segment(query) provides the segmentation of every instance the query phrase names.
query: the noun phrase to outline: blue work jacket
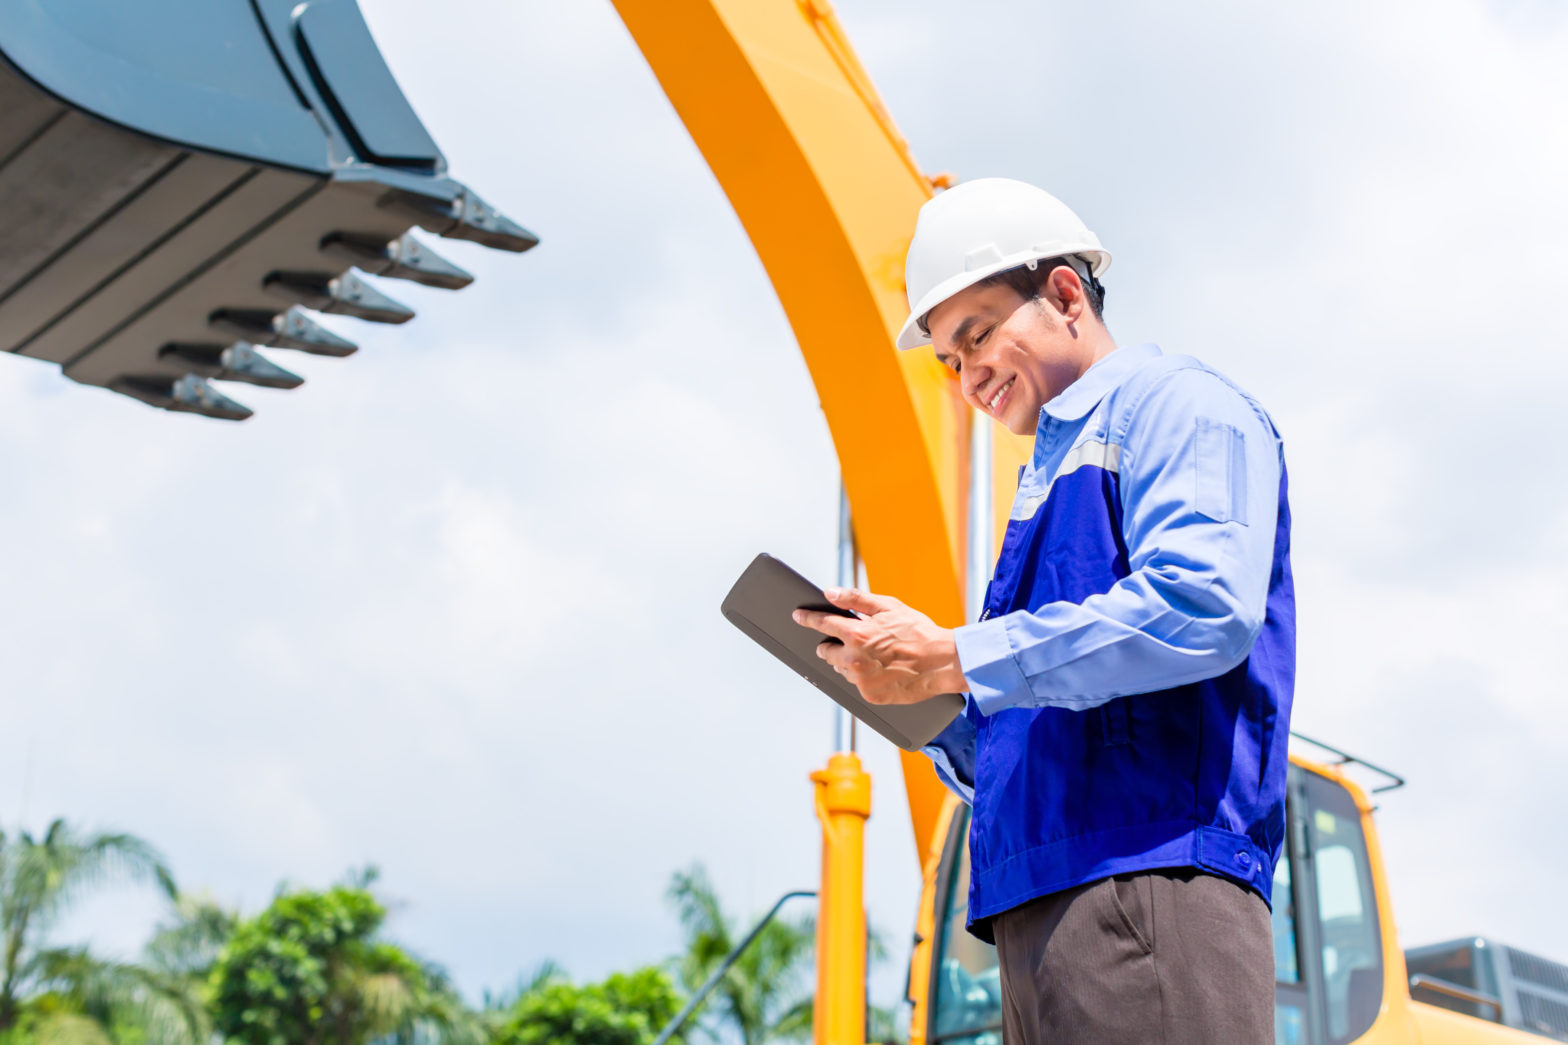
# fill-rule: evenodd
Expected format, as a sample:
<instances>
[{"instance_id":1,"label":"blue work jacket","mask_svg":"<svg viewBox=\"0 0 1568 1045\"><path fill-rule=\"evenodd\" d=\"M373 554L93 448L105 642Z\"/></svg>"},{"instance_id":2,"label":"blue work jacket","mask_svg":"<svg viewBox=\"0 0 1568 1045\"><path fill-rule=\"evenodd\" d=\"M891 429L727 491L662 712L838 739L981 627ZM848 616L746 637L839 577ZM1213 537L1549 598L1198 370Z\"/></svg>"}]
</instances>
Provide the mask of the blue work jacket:
<instances>
[{"instance_id":1,"label":"blue work jacket","mask_svg":"<svg viewBox=\"0 0 1568 1045\"><path fill-rule=\"evenodd\" d=\"M1294 678L1294 607L1284 460L1276 427L1258 403L1219 374L1191 357L1166 356L1150 345L1117 349L1042 409L1031 463L1024 467L981 621L955 632L961 666L971 689L965 712L926 749L944 782L971 803L969 928L987 940L991 917L1031 899L1121 873L1166 868L1196 868L1243 883L1268 900L1284 834L1288 728Z\"/></svg>"}]
</instances>

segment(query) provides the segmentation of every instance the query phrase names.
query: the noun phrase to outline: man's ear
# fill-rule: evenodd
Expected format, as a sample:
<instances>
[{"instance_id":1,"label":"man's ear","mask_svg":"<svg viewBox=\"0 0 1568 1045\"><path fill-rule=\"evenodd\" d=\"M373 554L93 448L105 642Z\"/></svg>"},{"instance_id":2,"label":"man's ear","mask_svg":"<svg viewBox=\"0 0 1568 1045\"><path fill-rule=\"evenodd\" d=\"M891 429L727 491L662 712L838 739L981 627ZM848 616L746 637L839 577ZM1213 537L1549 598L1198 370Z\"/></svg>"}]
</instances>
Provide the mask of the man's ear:
<instances>
[{"instance_id":1,"label":"man's ear","mask_svg":"<svg viewBox=\"0 0 1568 1045\"><path fill-rule=\"evenodd\" d=\"M1069 324L1081 318L1087 306L1087 297L1081 279L1071 265L1059 265L1047 274L1041 293Z\"/></svg>"}]
</instances>

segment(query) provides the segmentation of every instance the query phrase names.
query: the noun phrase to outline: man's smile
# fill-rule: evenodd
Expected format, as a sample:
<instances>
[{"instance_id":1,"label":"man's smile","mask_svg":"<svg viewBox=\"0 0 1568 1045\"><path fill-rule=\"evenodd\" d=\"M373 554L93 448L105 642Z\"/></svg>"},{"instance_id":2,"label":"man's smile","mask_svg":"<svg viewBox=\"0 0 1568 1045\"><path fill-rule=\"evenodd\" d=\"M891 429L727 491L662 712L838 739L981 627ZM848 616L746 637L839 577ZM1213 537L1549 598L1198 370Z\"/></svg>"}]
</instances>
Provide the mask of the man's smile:
<instances>
[{"instance_id":1,"label":"man's smile","mask_svg":"<svg viewBox=\"0 0 1568 1045\"><path fill-rule=\"evenodd\" d=\"M992 395L987 403L988 411L994 415L998 413L1000 405L1008 393L1017 377L1007 379Z\"/></svg>"}]
</instances>

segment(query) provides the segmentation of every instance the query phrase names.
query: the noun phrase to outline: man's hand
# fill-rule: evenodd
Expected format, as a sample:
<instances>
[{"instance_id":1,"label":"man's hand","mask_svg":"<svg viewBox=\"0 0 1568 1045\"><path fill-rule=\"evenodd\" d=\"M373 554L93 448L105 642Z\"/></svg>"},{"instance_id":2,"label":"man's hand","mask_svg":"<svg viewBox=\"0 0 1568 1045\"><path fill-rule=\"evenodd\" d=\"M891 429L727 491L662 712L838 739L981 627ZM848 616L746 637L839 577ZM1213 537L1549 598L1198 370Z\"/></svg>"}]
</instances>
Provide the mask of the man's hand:
<instances>
[{"instance_id":1,"label":"man's hand","mask_svg":"<svg viewBox=\"0 0 1568 1045\"><path fill-rule=\"evenodd\" d=\"M825 641L817 647L817 654L857 687L866 701L877 705L917 703L943 693L964 692L968 687L961 670L952 630L939 627L930 618L893 598L850 589L828 588L824 593L831 604L863 614L858 620L821 611L795 610L794 621L839 641Z\"/></svg>"}]
</instances>

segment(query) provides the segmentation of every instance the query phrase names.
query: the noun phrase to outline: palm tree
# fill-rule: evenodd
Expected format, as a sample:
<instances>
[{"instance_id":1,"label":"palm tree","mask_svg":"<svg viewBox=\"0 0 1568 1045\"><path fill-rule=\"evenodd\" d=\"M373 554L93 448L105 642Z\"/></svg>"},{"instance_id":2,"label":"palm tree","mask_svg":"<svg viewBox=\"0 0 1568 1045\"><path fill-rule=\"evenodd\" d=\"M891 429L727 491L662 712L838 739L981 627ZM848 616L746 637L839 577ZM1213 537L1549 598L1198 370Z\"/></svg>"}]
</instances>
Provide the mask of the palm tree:
<instances>
[{"instance_id":1,"label":"palm tree","mask_svg":"<svg viewBox=\"0 0 1568 1045\"><path fill-rule=\"evenodd\" d=\"M156 927L153 936L144 949L144 964L150 969L168 976L190 976L204 981L239 921L239 912L224 907L207 893L181 893L174 900L170 919Z\"/></svg>"},{"instance_id":2,"label":"palm tree","mask_svg":"<svg viewBox=\"0 0 1568 1045\"><path fill-rule=\"evenodd\" d=\"M39 839L24 830L13 837L0 832L0 999L0 1038L22 1025L33 1039L66 1045L107 1043L116 1024L148 1016L167 1026L155 1040L172 1044L200 1041L199 1002L192 998L182 1004L170 999L156 971L95 958L83 947L49 947L47 934L75 901L93 888L117 881L149 881L172 900L177 894L171 875L157 852L144 841L125 833L80 834L57 818Z\"/></svg>"},{"instance_id":3,"label":"palm tree","mask_svg":"<svg viewBox=\"0 0 1568 1045\"><path fill-rule=\"evenodd\" d=\"M811 1034L813 995L803 986L813 968L814 934L813 920L803 919L793 922L776 919L765 928L728 971L705 1004L706 1017L699 1025L717 1042L726 1030L744 1045L756 1045L769 1040L797 1040ZM674 875L666 895L677 913L685 935L686 952L679 960L679 976L688 990L695 990L722 962L746 929L739 930L723 910L704 868L699 864Z\"/></svg>"},{"instance_id":4,"label":"palm tree","mask_svg":"<svg viewBox=\"0 0 1568 1045\"><path fill-rule=\"evenodd\" d=\"M212 1039L214 1027L206 995L206 983L213 965L239 922L239 912L224 907L207 894L179 894L174 901L170 918L159 925L144 949L141 966L128 968L128 978L140 986L140 1020L149 1041L164 1045L204 1045Z\"/></svg>"}]
</instances>

